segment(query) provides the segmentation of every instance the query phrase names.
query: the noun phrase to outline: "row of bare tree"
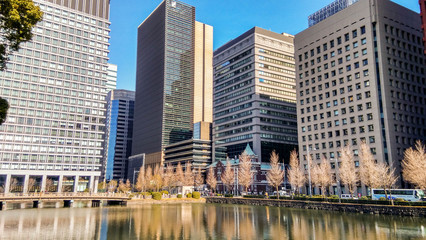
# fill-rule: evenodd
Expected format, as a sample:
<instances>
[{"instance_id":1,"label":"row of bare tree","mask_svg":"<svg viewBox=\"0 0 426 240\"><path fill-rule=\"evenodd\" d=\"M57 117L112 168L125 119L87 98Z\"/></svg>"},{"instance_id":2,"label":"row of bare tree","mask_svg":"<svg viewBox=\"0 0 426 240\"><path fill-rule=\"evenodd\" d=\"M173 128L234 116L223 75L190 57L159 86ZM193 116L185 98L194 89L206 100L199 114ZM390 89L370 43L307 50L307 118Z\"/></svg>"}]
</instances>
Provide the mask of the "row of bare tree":
<instances>
[{"instance_id":1,"label":"row of bare tree","mask_svg":"<svg viewBox=\"0 0 426 240\"><path fill-rule=\"evenodd\" d=\"M346 185L350 193L353 194L359 181L366 186L372 188L382 188L386 191L392 188L398 179L395 173L395 168L385 163L377 163L373 156L369 147L364 141L360 146L359 159L359 168L355 169L353 150L348 146L341 148L341 158L340 167L335 165L336 171L335 179L331 173L331 167L330 162L323 158L320 164L313 164L310 156L307 156L309 167L311 171L311 180L313 185L321 189L322 194L325 195L326 189L339 178L342 184ZM411 183L421 189L426 189L426 161L425 146L418 140L414 149L410 148L405 151L402 163L403 176L406 181ZM290 161L290 167L288 173L288 179L293 188L298 190L305 185L307 179L304 172L300 167L296 151L291 152Z\"/></svg>"},{"instance_id":2,"label":"row of bare tree","mask_svg":"<svg viewBox=\"0 0 426 240\"><path fill-rule=\"evenodd\" d=\"M141 167L137 178L137 182L135 187L137 190L142 192L150 190L154 191L158 191L162 189L168 189L169 191L176 187L187 186L193 186L198 187L204 183L204 179L200 168L193 168L191 163L187 162L185 165L185 171L179 162L175 170L173 166L169 164L164 168L157 165L153 170L149 165L146 169L144 166Z\"/></svg>"}]
</instances>

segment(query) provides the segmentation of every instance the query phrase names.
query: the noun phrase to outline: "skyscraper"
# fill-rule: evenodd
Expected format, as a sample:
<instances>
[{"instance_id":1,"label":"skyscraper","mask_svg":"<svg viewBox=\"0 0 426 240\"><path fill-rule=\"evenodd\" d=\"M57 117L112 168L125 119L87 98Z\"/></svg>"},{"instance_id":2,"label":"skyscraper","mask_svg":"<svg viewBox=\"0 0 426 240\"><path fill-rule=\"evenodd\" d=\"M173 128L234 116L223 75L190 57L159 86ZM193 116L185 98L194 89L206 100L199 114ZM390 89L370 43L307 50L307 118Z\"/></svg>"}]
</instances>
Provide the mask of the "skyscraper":
<instances>
[{"instance_id":1,"label":"skyscraper","mask_svg":"<svg viewBox=\"0 0 426 240\"><path fill-rule=\"evenodd\" d=\"M33 40L22 45L22 49L13 54L6 70L0 73L0 94L9 100L10 106L8 119L0 128L0 183L4 192L51 191L81 191L88 189L95 191L101 171L102 145L104 134L104 111L106 91L109 31L109 0L76 0L70 1L34 0L44 13L43 20L35 26ZM27 182L31 182L30 189Z\"/></svg>"},{"instance_id":2,"label":"skyscraper","mask_svg":"<svg viewBox=\"0 0 426 240\"><path fill-rule=\"evenodd\" d=\"M108 92L116 89L117 83L117 72L118 68L117 65L112 64L108 63L107 74L107 81L106 85L107 89L106 91Z\"/></svg>"},{"instance_id":3,"label":"skyscraper","mask_svg":"<svg viewBox=\"0 0 426 240\"><path fill-rule=\"evenodd\" d=\"M419 14L405 8L388 0L361 0L326 18L295 36L296 63L297 69L298 124L300 157L307 170L307 152L317 161L323 156L330 160L333 168L340 158L340 148L348 144L352 147L355 157L355 166L359 166L358 154L361 141L366 141L378 162L388 163L399 171L404 150L413 144L416 139L425 140L426 132L425 123L425 64ZM360 184L357 192L367 193Z\"/></svg>"},{"instance_id":4,"label":"skyscraper","mask_svg":"<svg viewBox=\"0 0 426 240\"><path fill-rule=\"evenodd\" d=\"M107 98L106 130L106 134L104 147L103 176L107 181L114 179L115 180L121 180L125 181L128 177L127 174L128 158L131 154L134 113L134 101L135 95L134 91L124 90L113 90L108 93Z\"/></svg>"},{"instance_id":5,"label":"skyscraper","mask_svg":"<svg viewBox=\"0 0 426 240\"><path fill-rule=\"evenodd\" d=\"M138 28L137 72L136 79L135 122L133 140L132 156L145 153L146 165L162 163L164 159L164 146L192 138L194 121L202 121L211 122L211 70L212 42L212 27L195 21L195 8L180 1L164 0Z\"/></svg>"},{"instance_id":6,"label":"skyscraper","mask_svg":"<svg viewBox=\"0 0 426 240\"><path fill-rule=\"evenodd\" d=\"M421 23L423 34L424 52L426 56L426 0L419 0L421 15Z\"/></svg>"},{"instance_id":7,"label":"skyscraper","mask_svg":"<svg viewBox=\"0 0 426 240\"><path fill-rule=\"evenodd\" d=\"M293 36L285 33L281 34L255 27L217 49L214 53L213 65L214 69L214 144L216 149L225 147L228 157L233 158L241 154L248 144L264 163L268 161L271 153L274 149L279 153L281 159L289 159L289 152L297 146L296 108L295 75Z\"/></svg>"}]
</instances>

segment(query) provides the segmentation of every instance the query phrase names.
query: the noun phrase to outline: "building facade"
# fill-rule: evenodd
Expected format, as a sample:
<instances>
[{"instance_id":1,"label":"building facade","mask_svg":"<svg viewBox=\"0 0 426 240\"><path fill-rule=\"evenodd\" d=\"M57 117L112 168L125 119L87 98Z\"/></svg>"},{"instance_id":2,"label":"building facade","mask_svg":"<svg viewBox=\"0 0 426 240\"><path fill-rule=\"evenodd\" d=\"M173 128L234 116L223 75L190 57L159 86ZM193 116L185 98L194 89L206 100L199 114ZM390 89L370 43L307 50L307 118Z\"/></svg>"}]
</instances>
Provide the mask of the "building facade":
<instances>
[{"instance_id":1,"label":"building facade","mask_svg":"<svg viewBox=\"0 0 426 240\"><path fill-rule=\"evenodd\" d=\"M426 0L419 0L420 7L421 19L421 23L423 34L424 52L426 56Z\"/></svg>"},{"instance_id":2,"label":"building facade","mask_svg":"<svg viewBox=\"0 0 426 240\"><path fill-rule=\"evenodd\" d=\"M107 74L107 84L106 82L107 92L108 92L116 89L117 83L117 76L118 66L113 64L108 63Z\"/></svg>"},{"instance_id":3,"label":"building facade","mask_svg":"<svg viewBox=\"0 0 426 240\"><path fill-rule=\"evenodd\" d=\"M233 158L241 153L248 143L258 155L261 162L268 162L271 152L275 149L282 159L289 160L289 152L297 147L296 96L293 37L287 34L280 34L255 27L219 48L214 53L213 65L214 69L214 97L213 101L214 107L214 124L213 128L215 149L225 147L228 157Z\"/></svg>"},{"instance_id":4,"label":"building facade","mask_svg":"<svg viewBox=\"0 0 426 240\"><path fill-rule=\"evenodd\" d=\"M322 156L330 160L333 170L339 161L341 147L348 145L352 147L355 157L355 167L359 166L358 154L361 141L366 141L378 162L385 162L396 168L399 174L404 150L413 145L416 139L425 140L426 135L425 120L425 66L420 19L418 14L388 0L361 0L310 27L295 36L297 79L299 150L302 165L307 169L307 157L308 151L314 161L319 162ZM358 193L367 191L359 185ZM334 192L338 189L334 185Z\"/></svg>"},{"instance_id":5,"label":"building facade","mask_svg":"<svg viewBox=\"0 0 426 240\"><path fill-rule=\"evenodd\" d=\"M105 131L105 106L109 36L109 0L94 1L60 1L34 0L44 13L43 20L35 26L33 40L22 45L21 49L13 54L5 71L0 72L0 95L6 98L10 104L7 121L0 128L0 182L2 192L55 191L96 191L97 183L101 173L102 145Z\"/></svg>"},{"instance_id":6,"label":"building facade","mask_svg":"<svg viewBox=\"0 0 426 240\"><path fill-rule=\"evenodd\" d=\"M128 159L131 154L134 117L134 106L135 92L127 90L113 90L108 93L107 98L106 130L106 134L104 148L104 156L103 165L104 167L102 176L106 181L115 180L121 180L125 181L127 179Z\"/></svg>"},{"instance_id":7,"label":"building facade","mask_svg":"<svg viewBox=\"0 0 426 240\"><path fill-rule=\"evenodd\" d=\"M150 165L164 163L164 146L191 139L193 135L193 124L200 121L211 122L211 80L212 36L213 32L212 27L195 21L195 8L180 1L164 0L138 28L138 41L136 85L136 97L135 120L139 123L134 127L132 156L145 153L145 164Z\"/></svg>"}]
</instances>

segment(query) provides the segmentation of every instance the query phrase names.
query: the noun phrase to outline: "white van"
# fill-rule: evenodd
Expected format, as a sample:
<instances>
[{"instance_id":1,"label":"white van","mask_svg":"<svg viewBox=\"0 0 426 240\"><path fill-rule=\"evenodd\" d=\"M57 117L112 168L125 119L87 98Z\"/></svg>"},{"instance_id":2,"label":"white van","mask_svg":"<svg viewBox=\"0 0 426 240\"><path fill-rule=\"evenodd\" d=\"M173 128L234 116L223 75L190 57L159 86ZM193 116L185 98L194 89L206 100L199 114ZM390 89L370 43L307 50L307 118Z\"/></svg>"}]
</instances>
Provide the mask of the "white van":
<instances>
[{"instance_id":1,"label":"white van","mask_svg":"<svg viewBox=\"0 0 426 240\"><path fill-rule=\"evenodd\" d=\"M340 198L343 199L359 199L356 197L354 197L350 194L341 194Z\"/></svg>"}]
</instances>

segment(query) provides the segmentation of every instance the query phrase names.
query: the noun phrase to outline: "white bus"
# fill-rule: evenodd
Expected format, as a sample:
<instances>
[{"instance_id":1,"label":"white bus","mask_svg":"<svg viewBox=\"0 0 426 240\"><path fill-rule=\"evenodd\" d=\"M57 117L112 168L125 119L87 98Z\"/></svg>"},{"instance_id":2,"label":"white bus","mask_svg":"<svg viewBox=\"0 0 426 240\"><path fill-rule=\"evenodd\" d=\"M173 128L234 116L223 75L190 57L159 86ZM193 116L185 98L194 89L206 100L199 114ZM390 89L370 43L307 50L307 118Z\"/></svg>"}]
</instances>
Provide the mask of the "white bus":
<instances>
[{"instance_id":1,"label":"white bus","mask_svg":"<svg viewBox=\"0 0 426 240\"><path fill-rule=\"evenodd\" d=\"M392 196L392 199L405 199L403 200L414 202L418 201L422 201L422 198L424 198L424 193L422 190L416 189L394 189L390 190L386 190L387 196L389 200L390 196L390 192ZM386 197L384 189L372 189L372 200L378 200L382 197L386 198Z\"/></svg>"}]
</instances>

